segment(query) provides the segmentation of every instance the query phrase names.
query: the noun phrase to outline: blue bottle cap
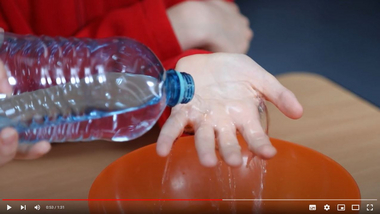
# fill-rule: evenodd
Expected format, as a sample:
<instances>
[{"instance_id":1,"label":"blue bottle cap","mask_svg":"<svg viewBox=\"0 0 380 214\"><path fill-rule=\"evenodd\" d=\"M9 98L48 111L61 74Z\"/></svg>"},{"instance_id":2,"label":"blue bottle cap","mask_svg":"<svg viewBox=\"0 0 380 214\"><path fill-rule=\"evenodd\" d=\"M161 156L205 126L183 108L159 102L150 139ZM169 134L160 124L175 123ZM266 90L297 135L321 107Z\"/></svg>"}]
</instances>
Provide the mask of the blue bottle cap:
<instances>
[{"instance_id":1,"label":"blue bottle cap","mask_svg":"<svg viewBox=\"0 0 380 214\"><path fill-rule=\"evenodd\" d=\"M167 71L166 89L167 91L167 102L168 106L172 107L180 103L185 104L191 101L194 95L195 90L195 86L194 81L191 75L184 72L179 72L172 69Z\"/></svg>"}]
</instances>

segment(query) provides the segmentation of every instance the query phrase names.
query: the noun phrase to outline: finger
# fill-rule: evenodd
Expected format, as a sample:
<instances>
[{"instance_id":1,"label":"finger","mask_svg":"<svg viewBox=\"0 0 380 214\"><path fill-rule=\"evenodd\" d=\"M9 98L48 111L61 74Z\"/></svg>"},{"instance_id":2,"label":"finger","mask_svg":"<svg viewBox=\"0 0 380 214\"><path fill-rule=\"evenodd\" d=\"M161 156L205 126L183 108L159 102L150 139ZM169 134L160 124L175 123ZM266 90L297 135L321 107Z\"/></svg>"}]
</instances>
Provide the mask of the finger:
<instances>
[{"instance_id":1,"label":"finger","mask_svg":"<svg viewBox=\"0 0 380 214\"><path fill-rule=\"evenodd\" d=\"M0 59L0 93L9 94L13 93L12 92L12 88L8 81L8 79L4 65Z\"/></svg>"},{"instance_id":2,"label":"finger","mask_svg":"<svg viewBox=\"0 0 380 214\"><path fill-rule=\"evenodd\" d=\"M224 127L222 128L217 128L218 143L219 147L219 151L224 160L228 165L233 166L240 166L242 163L241 147L240 146L236 136L236 131L235 127Z\"/></svg>"},{"instance_id":3,"label":"finger","mask_svg":"<svg viewBox=\"0 0 380 214\"><path fill-rule=\"evenodd\" d=\"M238 131L242 134L248 145L249 150L256 154L258 156L263 159L269 159L275 156L275 155L277 151L276 150L272 145L267 135L264 131L258 118L257 119L251 120L250 120L241 126L238 126Z\"/></svg>"},{"instance_id":4,"label":"finger","mask_svg":"<svg viewBox=\"0 0 380 214\"><path fill-rule=\"evenodd\" d=\"M274 89L274 88L269 90L271 90L270 96L269 101L270 101L284 114L289 117L293 119L297 119L301 117L303 113L303 108L293 93L289 90L284 87L279 87L278 90Z\"/></svg>"},{"instance_id":5,"label":"finger","mask_svg":"<svg viewBox=\"0 0 380 214\"><path fill-rule=\"evenodd\" d=\"M0 166L10 161L15 157L17 149L18 135L16 131L14 129L10 128L6 128L2 130L0 134Z\"/></svg>"},{"instance_id":6,"label":"finger","mask_svg":"<svg viewBox=\"0 0 380 214\"><path fill-rule=\"evenodd\" d=\"M199 159L202 165L208 167L212 167L216 165L218 160L217 159L215 152L215 136L213 127L210 125L203 124L205 125L202 125L196 130L194 138L195 138L195 144Z\"/></svg>"},{"instance_id":7,"label":"finger","mask_svg":"<svg viewBox=\"0 0 380 214\"><path fill-rule=\"evenodd\" d=\"M41 141L39 142L34 144L24 143L19 144L16 155L15 159L21 159L28 160L35 159L39 158L47 153L51 150L51 144L47 141Z\"/></svg>"},{"instance_id":8,"label":"finger","mask_svg":"<svg viewBox=\"0 0 380 214\"><path fill-rule=\"evenodd\" d=\"M254 35L254 31L251 29L249 29L247 33L248 40L251 41L253 39Z\"/></svg>"},{"instance_id":9,"label":"finger","mask_svg":"<svg viewBox=\"0 0 380 214\"><path fill-rule=\"evenodd\" d=\"M276 78L264 70L266 74L262 82L262 92L266 98L271 102L284 114L289 117L293 119L297 119L301 117L303 113L303 109L301 105L293 93L282 85Z\"/></svg>"},{"instance_id":10,"label":"finger","mask_svg":"<svg viewBox=\"0 0 380 214\"><path fill-rule=\"evenodd\" d=\"M241 18L242 16L242 23L247 26L249 27L250 26L250 22L249 18L246 17L242 15Z\"/></svg>"},{"instance_id":11,"label":"finger","mask_svg":"<svg viewBox=\"0 0 380 214\"><path fill-rule=\"evenodd\" d=\"M160 132L157 142L157 146L156 148L157 154L163 157L167 156L169 153L175 140L182 134L184 128L187 123L187 119L186 114L184 111L179 111L173 114L174 113L172 113L163 126Z\"/></svg>"}]
</instances>

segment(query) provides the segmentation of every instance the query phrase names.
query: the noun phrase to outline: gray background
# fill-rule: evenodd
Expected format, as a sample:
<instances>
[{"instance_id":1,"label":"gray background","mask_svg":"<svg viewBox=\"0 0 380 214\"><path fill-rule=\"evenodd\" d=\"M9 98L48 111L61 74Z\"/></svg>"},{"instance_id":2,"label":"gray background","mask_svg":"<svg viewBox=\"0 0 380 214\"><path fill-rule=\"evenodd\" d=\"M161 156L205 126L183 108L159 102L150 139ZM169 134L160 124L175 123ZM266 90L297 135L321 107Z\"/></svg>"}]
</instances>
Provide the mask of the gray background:
<instances>
[{"instance_id":1,"label":"gray background","mask_svg":"<svg viewBox=\"0 0 380 214\"><path fill-rule=\"evenodd\" d=\"M235 0L240 7L242 13L250 19L251 26L255 33L248 55L274 75L294 71L306 71L322 75L335 82L380 108L380 0Z\"/></svg>"}]
</instances>

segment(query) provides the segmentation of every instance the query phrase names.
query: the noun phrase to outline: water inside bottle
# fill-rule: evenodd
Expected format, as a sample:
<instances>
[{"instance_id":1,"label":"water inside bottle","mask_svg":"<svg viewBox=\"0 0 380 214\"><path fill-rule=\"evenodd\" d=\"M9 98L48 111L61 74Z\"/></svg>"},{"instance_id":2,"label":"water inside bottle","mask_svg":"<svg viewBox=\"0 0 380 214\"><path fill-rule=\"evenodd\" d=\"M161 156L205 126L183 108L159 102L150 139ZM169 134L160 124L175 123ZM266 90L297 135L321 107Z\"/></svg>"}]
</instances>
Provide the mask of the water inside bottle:
<instances>
[{"instance_id":1,"label":"water inside bottle","mask_svg":"<svg viewBox=\"0 0 380 214\"><path fill-rule=\"evenodd\" d=\"M69 83L55 86L30 92L27 92L0 100L0 129L9 126L13 126L20 132L50 126L55 126L68 123L74 123L121 114L133 111L149 106L157 104L162 99L162 83L157 79L147 75L110 72L86 77L74 83Z\"/></svg>"}]
</instances>

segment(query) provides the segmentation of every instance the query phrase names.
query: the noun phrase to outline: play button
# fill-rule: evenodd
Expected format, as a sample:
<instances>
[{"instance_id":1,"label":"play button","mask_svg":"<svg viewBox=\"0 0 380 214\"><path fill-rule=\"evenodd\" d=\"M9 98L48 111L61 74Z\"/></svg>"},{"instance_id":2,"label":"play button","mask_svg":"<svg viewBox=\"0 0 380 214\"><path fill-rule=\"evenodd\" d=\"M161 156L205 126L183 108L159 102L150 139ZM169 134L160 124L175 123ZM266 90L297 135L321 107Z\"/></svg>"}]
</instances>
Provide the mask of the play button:
<instances>
[{"instance_id":1,"label":"play button","mask_svg":"<svg viewBox=\"0 0 380 214\"><path fill-rule=\"evenodd\" d=\"M11 209L12 207L9 205L7 205L7 211Z\"/></svg>"}]
</instances>

